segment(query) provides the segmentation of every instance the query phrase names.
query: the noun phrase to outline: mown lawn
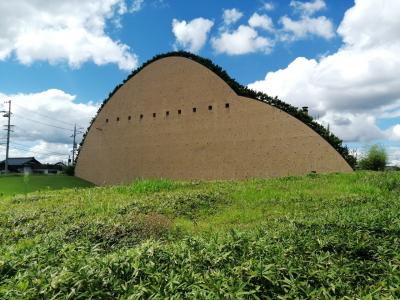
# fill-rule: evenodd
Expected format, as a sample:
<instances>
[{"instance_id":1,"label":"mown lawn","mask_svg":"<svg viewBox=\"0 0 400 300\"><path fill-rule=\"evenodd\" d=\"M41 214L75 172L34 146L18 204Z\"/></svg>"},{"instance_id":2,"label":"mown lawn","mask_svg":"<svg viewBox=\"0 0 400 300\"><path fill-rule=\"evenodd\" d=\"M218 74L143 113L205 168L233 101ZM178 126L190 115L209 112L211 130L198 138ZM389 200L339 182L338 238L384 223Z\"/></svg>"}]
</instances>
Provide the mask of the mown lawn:
<instances>
[{"instance_id":1,"label":"mown lawn","mask_svg":"<svg viewBox=\"0 0 400 300\"><path fill-rule=\"evenodd\" d=\"M208 182L138 181L125 186L38 192L27 195L12 197L0 202L0 299L35 299L39 298L96 299L146 299L150 298L203 299L276 299L333 298L400 299L400 173L375 173L357 172L352 174L315 175L268 180Z\"/></svg>"},{"instance_id":2,"label":"mown lawn","mask_svg":"<svg viewBox=\"0 0 400 300\"><path fill-rule=\"evenodd\" d=\"M19 175L0 175L0 199L6 196L32 192L43 190L56 190L64 188L85 187L90 187L94 185L76 177L63 175L31 175L27 176Z\"/></svg>"}]
</instances>

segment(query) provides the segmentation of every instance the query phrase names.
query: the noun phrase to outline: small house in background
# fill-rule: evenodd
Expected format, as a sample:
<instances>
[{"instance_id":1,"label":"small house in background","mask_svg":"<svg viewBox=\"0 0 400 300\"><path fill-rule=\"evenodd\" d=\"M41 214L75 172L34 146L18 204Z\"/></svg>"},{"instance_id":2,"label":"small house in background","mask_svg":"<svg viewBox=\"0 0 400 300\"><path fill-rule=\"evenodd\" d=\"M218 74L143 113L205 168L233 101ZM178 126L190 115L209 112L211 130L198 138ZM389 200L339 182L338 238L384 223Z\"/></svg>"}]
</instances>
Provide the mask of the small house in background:
<instances>
[{"instance_id":1,"label":"small house in background","mask_svg":"<svg viewBox=\"0 0 400 300\"><path fill-rule=\"evenodd\" d=\"M33 170L41 167L42 164L37 160L33 157L19 157L17 158L8 158L8 168L9 172L14 173L33 173ZM5 160L4 160L0 162L0 169L3 170L5 169Z\"/></svg>"},{"instance_id":2,"label":"small house in background","mask_svg":"<svg viewBox=\"0 0 400 300\"><path fill-rule=\"evenodd\" d=\"M58 174L62 173L62 172L66 166L64 163L60 162L53 164L42 164L41 167L34 170L34 173L51 174Z\"/></svg>"},{"instance_id":3,"label":"small house in background","mask_svg":"<svg viewBox=\"0 0 400 300\"><path fill-rule=\"evenodd\" d=\"M43 164L41 163L33 157L21 157L17 158L8 158L8 169L10 173L25 173L32 174L30 173L45 174L58 174L62 173L63 169L65 168L65 164L61 162L54 164ZM5 160L0 162L0 169L2 173L5 168Z\"/></svg>"}]
</instances>

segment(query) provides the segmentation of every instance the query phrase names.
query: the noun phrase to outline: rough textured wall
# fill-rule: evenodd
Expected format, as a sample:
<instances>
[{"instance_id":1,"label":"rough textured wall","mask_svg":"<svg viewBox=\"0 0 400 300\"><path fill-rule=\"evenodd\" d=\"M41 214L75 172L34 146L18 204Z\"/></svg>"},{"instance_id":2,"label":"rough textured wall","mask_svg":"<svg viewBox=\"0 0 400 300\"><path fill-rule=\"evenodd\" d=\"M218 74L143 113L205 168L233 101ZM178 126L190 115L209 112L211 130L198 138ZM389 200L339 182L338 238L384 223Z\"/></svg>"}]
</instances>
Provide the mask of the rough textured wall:
<instances>
[{"instance_id":1,"label":"rough textured wall","mask_svg":"<svg viewBox=\"0 0 400 300\"><path fill-rule=\"evenodd\" d=\"M123 85L106 104L94 122L81 149L76 168L77 176L99 185L131 182L135 178L209 179L239 179L253 177L270 177L306 174L313 171L320 173L353 171L349 165L324 139L303 123L286 113L262 102L239 96L219 77L202 65L182 57L168 57L152 63Z\"/></svg>"}]
</instances>

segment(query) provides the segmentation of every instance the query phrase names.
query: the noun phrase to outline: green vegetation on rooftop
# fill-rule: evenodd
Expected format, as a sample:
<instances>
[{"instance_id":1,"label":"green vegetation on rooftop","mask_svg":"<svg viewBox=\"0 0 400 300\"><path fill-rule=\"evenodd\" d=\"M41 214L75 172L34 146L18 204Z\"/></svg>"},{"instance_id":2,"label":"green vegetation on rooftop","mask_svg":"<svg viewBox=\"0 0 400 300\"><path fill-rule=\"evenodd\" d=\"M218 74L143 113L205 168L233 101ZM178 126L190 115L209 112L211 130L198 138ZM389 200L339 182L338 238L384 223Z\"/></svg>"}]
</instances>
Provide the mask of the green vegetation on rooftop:
<instances>
[{"instance_id":1,"label":"green vegetation on rooftop","mask_svg":"<svg viewBox=\"0 0 400 300\"><path fill-rule=\"evenodd\" d=\"M145 180L122 186L35 192L24 197L12 196L0 202L0 299L32 299L37 298L96 299L161 299L165 298L188 299L268 299L340 298L351 299L399 299L400 293L400 172L356 172L351 174L316 175L265 180L206 182L177 182L166 180Z\"/></svg>"},{"instance_id":2,"label":"green vegetation on rooftop","mask_svg":"<svg viewBox=\"0 0 400 300\"><path fill-rule=\"evenodd\" d=\"M126 82L137 74L148 65L158 60L168 57L184 57L192 60L202 65L212 71L228 84L238 95L246 97L263 102L282 110L301 121L312 129L328 142L347 162L354 170L356 163L356 158L350 154L348 148L342 144L342 140L340 139L323 126L315 121L309 114L300 109L282 101L276 97L271 97L264 93L252 90L247 87L240 84L234 79L228 75L228 73L219 66L215 64L210 60L185 51L178 51L161 54L156 56L146 62L140 67L133 71L121 84L117 85L114 89L103 102L98 111L96 116L92 119L89 127L83 136L78 153L77 160L78 158L80 149L84 143L86 135L90 129L94 121L104 106L112 97Z\"/></svg>"}]
</instances>

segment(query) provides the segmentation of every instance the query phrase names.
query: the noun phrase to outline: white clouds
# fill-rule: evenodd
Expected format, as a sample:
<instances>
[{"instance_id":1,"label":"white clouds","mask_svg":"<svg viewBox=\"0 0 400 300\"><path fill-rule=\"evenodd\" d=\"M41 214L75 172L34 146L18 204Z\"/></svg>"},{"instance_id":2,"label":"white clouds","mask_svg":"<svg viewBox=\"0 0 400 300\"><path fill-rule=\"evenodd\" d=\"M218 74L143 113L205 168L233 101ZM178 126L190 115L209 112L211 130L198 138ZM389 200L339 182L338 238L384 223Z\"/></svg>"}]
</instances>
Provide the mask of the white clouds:
<instances>
[{"instance_id":1,"label":"white clouds","mask_svg":"<svg viewBox=\"0 0 400 300\"><path fill-rule=\"evenodd\" d=\"M332 112L328 112L319 120L323 125L328 126L339 136L345 141L356 141L364 143L369 142L373 140L385 139L386 137L385 133L376 125L376 117L368 113L360 113Z\"/></svg>"},{"instance_id":2,"label":"white clouds","mask_svg":"<svg viewBox=\"0 0 400 300\"><path fill-rule=\"evenodd\" d=\"M356 0L356 5L347 11L344 19L338 29L338 33L342 36L346 45L359 48L369 48L378 45L391 47L394 41L399 42L400 22L400 1L392 0L373 1L369 0Z\"/></svg>"},{"instance_id":3,"label":"white clouds","mask_svg":"<svg viewBox=\"0 0 400 300\"><path fill-rule=\"evenodd\" d=\"M219 53L225 53L231 55L239 55L248 53L261 52L267 53L271 50L272 46L272 42L268 39L264 37L259 36L256 30L248 26L240 25L235 31L229 32L230 31L223 32L217 37L213 37L211 41L213 48Z\"/></svg>"},{"instance_id":4,"label":"white clouds","mask_svg":"<svg viewBox=\"0 0 400 300\"><path fill-rule=\"evenodd\" d=\"M28 144L15 144L14 142L9 150L10 157L34 157L42 163L54 163L62 161L62 162L67 163L69 154L71 153L72 147L72 143L71 145L55 143L48 143L43 141L39 141L36 145ZM5 147L0 145L0 150L1 156L0 160L4 160Z\"/></svg>"},{"instance_id":5,"label":"white clouds","mask_svg":"<svg viewBox=\"0 0 400 300\"><path fill-rule=\"evenodd\" d=\"M144 0L133 0L130 10L130 12L137 12L141 10L143 6L144 2Z\"/></svg>"},{"instance_id":6,"label":"white clouds","mask_svg":"<svg viewBox=\"0 0 400 300\"><path fill-rule=\"evenodd\" d=\"M290 1L290 5L294 8L294 11L300 14L300 19L296 20L284 15L280 20L284 34L280 35L280 39L284 41L291 41L308 38L313 35L326 39L330 39L335 36L333 23L327 18L325 16L313 17L314 14L321 10L326 8L326 3L322 0L315 0L311 2Z\"/></svg>"},{"instance_id":7,"label":"white clouds","mask_svg":"<svg viewBox=\"0 0 400 300\"><path fill-rule=\"evenodd\" d=\"M397 124L386 130L387 135L392 139L396 141L400 141L400 124Z\"/></svg>"},{"instance_id":8,"label":"white clouds","mask_svg":"<svg viewBox=\"0 0 400 300\"><path fill-rule=\"evenodd\" d=\"M182 47L186 50L193 52L197 52L206 44L208 34L212 27L214 23L213 21L203 18L196 18L189 22L173 19L172 26L172 30L176 39L175 48Z\"/></svg>"},{"instance_id":9,"label":"white clouds","mask_svg":"<svg viewBox=\"0 0 400 300\"><path fill-rule=\"evenodd\" d=\"M315 69L318 64L316 60L310 60L300 57L295 60L285 69L279 70L275 72L268 72L264 80L253 82L249 87L253 89L263 91L272 96L277 96L290 101L290 103L298 107L305 106L309 106L311 110L321 111L326 108L322 106L324 103L319 102L317 93L319 89L314 87L311 83Z\"/></svg>"},{"instance_id":10,"label":"white clouds","mask_svg":"<svg viewBox=\"0 0 400 300\"><path fill-rule=\"evenodd\" d=\"M256 29L260 28L267 31L274 32L272 19L265 15L260 15L256 12L249 18L248 22L249 26L245 25L240 25L237 29L233 30L229 29L228 25L236 22L242 15L242 13L235 9L225 10L223 16L224 22L224 26L220 27L220 31L219 35L211 38L211 44L214 50L218 53L224 53L230 55L240 55L258 52L269 53L273 47L273 41L265 36L261 36Z\"/></svg>"},{"instance_id":11,"label":"white clouds","mask_svg":"<svg viewBox=\"0 0 400 300\"><path fill-rule=\"evenodd\" d=\"M259 15L258 13L254 13L250 18L248 22L251 27L256 28L261 28L267 31L269 31L273 32L274 30L273 22L271 18L269 16L265 15Z\"/></svg>"},{"instance_id":12,"label":"white clouds","mask_svg":"<svg viewBox=\"0 0 400 300\"><path fill-rule=\"evenodd\" d=\"M223 15L223 21L225 25L230 25L236 23L243 15L244 14L235 8L231 9L228 9L224 10Z\"/></svg>"},{"instance_id":13,"label":"white clouds","mask_svg":"<svg viewBox=\"0 0 400 300\"><path fill-rule=\"evenodd\" d=\"M262 4L264 5L263 6L262 8L267 11L271 11L274 10L275 7L273 3L271 2L266 2Z\"/></svg>"},{"instance_id":14,"label":"white clouds","mask_svg":"<svg viewBox=\"0 0 400 300\"><path fill-rule=\"evenodd\" d=\"M258 52L267 54L270 53L275 45L280 42L290 42L315 36L330 39L335 36L334 27L331 21L324 16L313 17L312 15L325 8L325 2L322 0L315 0L312 2L306 2L292 1L290 4L293 8L295 12L300 13L300 18L296 20L284 15L280 20L281 28L275 27L272 18L268 15L255 12L248 19L247 24L243 23L234 28L232 25L236 24L245 14L236 8L226 9L223 12L222 19L223 23L218 27L218 34L211 37L211 45L216 53L222 53L230 55L241 55ZM193 52L198 52L206 43L208 34L214 24L212 21L202 18L198 18L189 22L173 19L172 26L172 30L176 38L174 49L181 47ZM275 9L273 2L264 2L261 10L268 11Z\"/></svg>"},{"instance_id":15,"label":"white clouds","mask_svg":"<svg viewBox=\"0 0 400 300\"><path fill-rule=\"evenodd\" d=\"M312 35L315 35L326 39L330 39L334 37L334 30L332 22L324 16L313 18L307 17L303 17L299 20L294 20L286 16L283 16L280 21L283 27L282 30L288 34L283 34L281 37L282 40L294 40L303 39L308 37Z\"/></svg>"},{"instance_id":16,"label":"white clouds","mask_svg":"<svg viewBox=\"0 0 400 300\"><path fill-rule=\"evenodd\" d=\"M114 17L118 18L119 15L126 13L126 7L125 0L106 0L102 1L90 0L77 0L65 1L59 0L49 1L39 0L33 1L23 0L8 2L0 2L0 60L4 60L15 54L18 61L24 64L30 64L36 61L47 61L53 64L64 62L75 68L88 61L92 61L99 65L114 63L118 65L120 69L131 70L137 66L137 57L130 52L130 48L121 42L112 40L105 32L106 22Z\"/></svg>"},{"instance_id":17,"label":"white clouds","mask_svg":"<svg viewBox=\"0 0 400 300\"><path fill-rule=\"evenodd\" d=\"M264 91L272 96L276 95L288 102L298 106L308 105L312 114L321 116L321 122L329 123L332 130L347 141L363 141L389 137L390 132L385 132L379 129L376 123L379 118L398 116L400 109L400 44L400 37L392 28L400 28L400 13L399 0L383 0L378 2L373 0L356 1L354 7L347 11L338 31L343 39L344 43L336 53L317 59L297 58L286 68L273 72L269 72L264 79L249 85L251 88ZM390 138L394 139L398 128L393 131ZM370 18L375 14L376 22Z\"/></svg>"},{"instance_id":18,"label":"white clouds","mask_svg":"<svg viewBox=\"0 0 400 300\"><path fill-rule=\"evenodd\" d=\"M253 13L248 20L248 25L244 24L239 25L236 29L232 29L229 25L236 23L244 14L235 8L224 11L223 18L224 24L219 29L219 34L211 38L211 44L216 53L224 53L230 55L240 55L259 52L268 54L278 42L290 42L315 36L330 39L335 36L334 27L331 21L324 16L314 17L312 15L325 7L325 2L321 0L316 0L312 2L306 2L292 1L290 4L296 12L300 13L300 18L296 20L284 15L280 20L281 28L276 28L271 17L265 14ZM263 4L263 10L272 10L274 7L271 1Z\"/></svg>"},{"instance_id":19,"label":"white clouds","mask_svg":"<svg viewBox=\"0 0 400 300\"><path fill-rule=\"evenodd\" d=\"M12 155L17 155L27 156L31 155L38 156L41 160L48 161L60 160L61 156L65 159L68 155L68 151L72 146L71 134L75 123L86 129L89 124L91 118L95 116L98 106L97 104L89 103L85 104L76 102L76 96L68 94L63 91L55 89L51 89L39 93L7 95L0 93L0 99L12 99L12 122L15 126L11 139ZM6 118L0 118L0 125L4 125ZM4 157L3 152L1 152L0 157ZM59 155L65 153L65 156Z\"/></svg>"},{"instance_id":20,"label":"white clouds","mask_svg":"<svg viewBox=\"0 0 400 300\"><path fill-rule=\"evenodd\" d=\"M388 155L389 165L393 165L400 166L400 148L398 147L396 147L390 146L386 148Z\"/></svg>"},{"instance_id":21,"label":"white clouds","mask_svg":"<svg viewBox=\"0 0 400 300\"><path fill-rule=\"evenodd\" d=\"M306 16L310 16L321 10L326 8L326 4L325 4L324 0L315 0L311 2L292 1L290 2L290 6L292 7L298 12L302 15Z\"/></svg>"}]
</instances>

